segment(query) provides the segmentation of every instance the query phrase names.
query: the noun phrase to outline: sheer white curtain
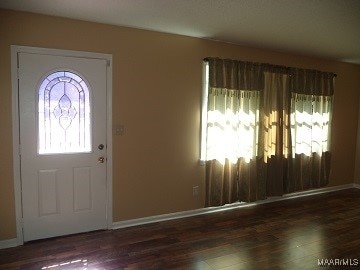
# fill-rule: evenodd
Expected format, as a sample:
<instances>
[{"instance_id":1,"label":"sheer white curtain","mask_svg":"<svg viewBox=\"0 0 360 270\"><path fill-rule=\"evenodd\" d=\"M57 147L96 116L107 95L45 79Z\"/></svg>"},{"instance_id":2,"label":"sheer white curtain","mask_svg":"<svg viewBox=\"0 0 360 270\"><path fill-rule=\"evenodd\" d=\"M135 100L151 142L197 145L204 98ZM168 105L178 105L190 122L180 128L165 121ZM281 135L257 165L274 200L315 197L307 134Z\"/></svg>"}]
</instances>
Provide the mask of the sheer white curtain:
<instances>
[{"instance_id":1,"label":"sheer white curtain","mask_svg":"<svg viewBox=\"0 0 360 270\"><path fill-rule=\"evenodd\" d=\"M246 91L226 89L210 88L208 96L207 134L206 156L206 160L217 160L224 165L226 158L233 164L237 163L239 158L244 158L245 161L248 162L257 155L257 149L259 126L259 109L260 95L259 91Z\"/></svg>"},{"instance_id":2,"label":"sheer white curtain","mask_svg":"<svg viewBox=\"0 0 360 270\"><path fill-rule=\"evenodd\" d=\"M308 95L292 93L291 102L291 126L292 148L292 154L294 158L296 154L303 154L311 157L314 152L321 157L324 152L330 151L331 139L331 123L332 101L332 97L328 96L320 96Z\"/></svg>"}]
</instances>

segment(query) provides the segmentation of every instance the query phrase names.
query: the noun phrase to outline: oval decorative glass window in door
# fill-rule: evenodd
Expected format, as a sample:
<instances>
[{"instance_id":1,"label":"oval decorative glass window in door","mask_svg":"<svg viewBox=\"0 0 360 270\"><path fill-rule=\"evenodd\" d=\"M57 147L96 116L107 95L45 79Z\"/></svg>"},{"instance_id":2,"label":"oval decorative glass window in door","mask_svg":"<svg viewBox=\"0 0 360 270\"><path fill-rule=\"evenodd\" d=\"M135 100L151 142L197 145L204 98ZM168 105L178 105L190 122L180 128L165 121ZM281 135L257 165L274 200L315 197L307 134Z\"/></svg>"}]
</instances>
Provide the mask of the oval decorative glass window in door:
<instances>
[{"instance_id":1,"label":"oval decorative glass window in door","mask_svg":"<svg viewBox=\"0 0 360 270\"><path fill-rule=\"evenodd\" d=\"M89 87L81 75L68 71L58 71L52 73L45 78L40 85L38 92L38 154L45 154L78 153L91 151L91 116L90 91Z\"/></svg>"}]
</instances>

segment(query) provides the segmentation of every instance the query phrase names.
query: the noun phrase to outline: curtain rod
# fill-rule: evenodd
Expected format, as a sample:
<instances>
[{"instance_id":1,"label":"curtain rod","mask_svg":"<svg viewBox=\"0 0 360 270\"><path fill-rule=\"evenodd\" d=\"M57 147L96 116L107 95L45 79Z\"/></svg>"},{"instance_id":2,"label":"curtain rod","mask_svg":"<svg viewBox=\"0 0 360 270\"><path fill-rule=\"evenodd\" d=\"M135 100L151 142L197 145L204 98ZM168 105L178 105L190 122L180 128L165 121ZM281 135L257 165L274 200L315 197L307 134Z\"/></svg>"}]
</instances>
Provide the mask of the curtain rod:
<instances>
[{"instance_id":1,"label":"curtain rod","mask_svg":"<svg viewBox=\"0 0 360 270\"><path fill-rule=\"evenodd\" d=\"M206 62L209 62L209 58L207 57L202 59L204 60L202 61ZM280 66L279 67L287 68L291 68L290 69L295 67ZM337 78L337 74L335 73L333 73L335 78L336 76ZM266 62L267 65L275 66L277 65L267 64ZM238 61L237 59L236 61Z\"/></svg>"}]
</instances>

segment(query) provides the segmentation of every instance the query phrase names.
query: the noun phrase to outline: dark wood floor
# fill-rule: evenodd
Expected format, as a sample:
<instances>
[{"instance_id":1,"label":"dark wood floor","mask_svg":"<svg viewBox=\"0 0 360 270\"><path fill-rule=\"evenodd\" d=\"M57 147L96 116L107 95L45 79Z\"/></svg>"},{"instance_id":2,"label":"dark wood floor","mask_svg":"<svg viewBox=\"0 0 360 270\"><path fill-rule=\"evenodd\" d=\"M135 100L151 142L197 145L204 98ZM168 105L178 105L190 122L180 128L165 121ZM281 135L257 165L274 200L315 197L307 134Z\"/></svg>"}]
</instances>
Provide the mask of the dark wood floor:
<instances>
[{"instance_id":1,"label":"dark wood floor","mask_svg":"<svg viewBox=\"0 0 360 270\"><path fill-rule=\"evenodd\" d=\"M19 247L0 250L0 269L228 269L324 269L318 266L318 260L333 259L331 269L360 269L360 189L350 189L334 192L271 203L199 216L111 231L100 231L32 242ZM352 267L333 266L337 263L350 263ZM334 259L347 259L340 262Z\"/></svg>"}]
</instances>

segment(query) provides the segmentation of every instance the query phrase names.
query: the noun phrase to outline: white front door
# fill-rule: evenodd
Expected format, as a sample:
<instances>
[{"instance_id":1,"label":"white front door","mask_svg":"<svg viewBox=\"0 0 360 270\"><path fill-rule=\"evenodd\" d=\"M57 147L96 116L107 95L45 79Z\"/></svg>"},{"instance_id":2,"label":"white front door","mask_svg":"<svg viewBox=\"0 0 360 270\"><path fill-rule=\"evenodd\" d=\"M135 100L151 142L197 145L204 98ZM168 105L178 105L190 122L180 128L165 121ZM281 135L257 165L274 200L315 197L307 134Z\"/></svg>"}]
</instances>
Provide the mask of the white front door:
<instances>
[{"instance_id":1,"label":"white front door","mask_svg":"<svg viewBox=\"0 0 360 270\"><path fill-rule=\"evenodd\" d=\"M26 241L94 230L107 228L107 218L106 137L106 95L107 61L103 59L97 59L18 52L20 139L22 204L23 216L23 236Z\"/></svg>"}]
</instances>

